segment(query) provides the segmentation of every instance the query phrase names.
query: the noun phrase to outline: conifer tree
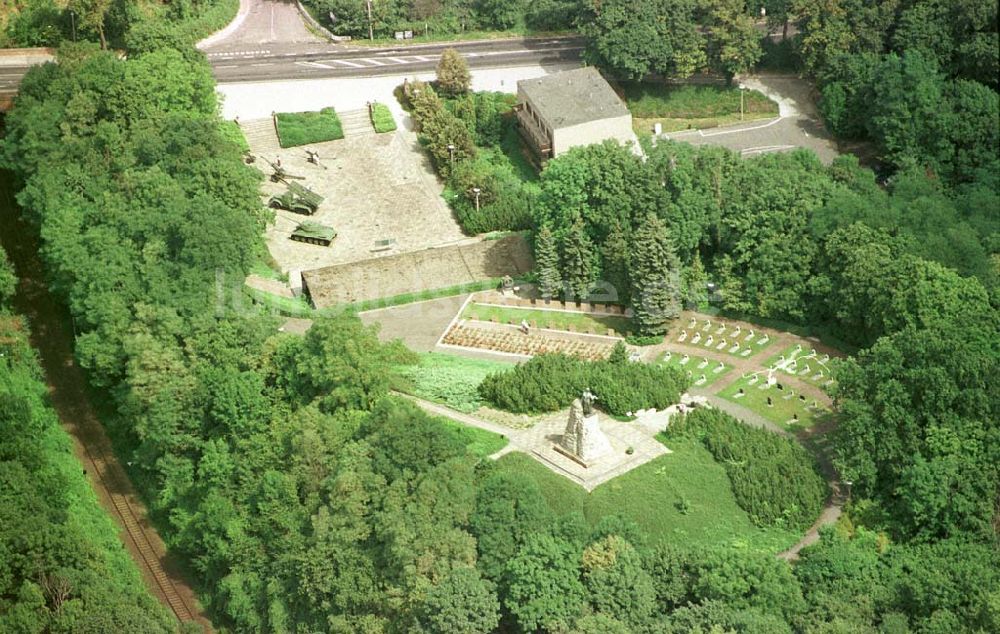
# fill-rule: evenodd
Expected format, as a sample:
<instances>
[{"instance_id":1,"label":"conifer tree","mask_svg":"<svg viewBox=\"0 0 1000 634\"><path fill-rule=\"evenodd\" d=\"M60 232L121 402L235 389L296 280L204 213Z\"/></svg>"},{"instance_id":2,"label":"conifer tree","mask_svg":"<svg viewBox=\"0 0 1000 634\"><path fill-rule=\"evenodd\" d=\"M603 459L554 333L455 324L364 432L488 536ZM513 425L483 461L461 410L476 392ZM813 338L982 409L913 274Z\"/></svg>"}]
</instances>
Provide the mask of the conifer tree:
<instances>
[{"instance_id":1,"label":"conifer tree","mask_svg":"<svg viewBox=\"0 0 1000 634\"><path fill-rule=\"evenodd\" d=\"M630 254L630 248L627 236L620 223L615 222L601 248L601 252L603 257L602 280L613 287L616 299L623 304L629 303L631 289L628 273Z\"/></svg>"},{"instance_id":2,"label":"conifer tree","mask_svg":"<svg viewBox=\"0 0 1000 634\"><path fill-rule=\"evenodd\" d=\"M645 336L653 336L665 333L668 320L676 318L680 311L680 264L667 228L663 221L653 213L648 213L635 234L630 262L630 276L633 288L632 303L634 318L639 333Z\"/></svg>"},{"instance_id":3,"label":"conifer tree","mask_svg":"<svg viewBox=\"0 0 1000 634\"><path fill-rule=\"evenodd\" d=\"M582 300L589 296L594 284L596 271L595 260L595 247L586 233L584 223L581 218L577 218L562 240L562 270L566 285L567 299Z\"/></svg>"},{"instance_id":4,"label":"conifer tree","mask_svg":"<svg viewBox=\"0 0 1000 634\"><path fill-rule=\"evenodd\" d=\"M439 89L446 94L456 95L468 92L471 86L471 75L467 64L462 56L454 48L448 48L442 54L437 69L437 77Z\"/></svg>"},{"instance_id":5,"label":"conifer tree","mask_svg":"<svg viewBox=\"0 0 1000 634\"><path fill-rule=\"evenodd\" d=\"M556 240L548 225L543 225L536 235L535 252L536 267L539 279L539 289L543 298L548 300L558 295L561 287L561 277L559 269L559 260Z\"/></svg>"},{"instance_id":6,"label":"conifer tree","mask_svg":"<svg viewBox=\"0 0 1000 634\"><path fill-rule=\"evenodd\" d=\"M690 265L684 269L682 274L683 290L683 299L685 304L689 306L696 306L706 297L707 289L706 290L707 276L700 257L700 254L696 251L693 259Z\"/></svg>"}]
</instances>

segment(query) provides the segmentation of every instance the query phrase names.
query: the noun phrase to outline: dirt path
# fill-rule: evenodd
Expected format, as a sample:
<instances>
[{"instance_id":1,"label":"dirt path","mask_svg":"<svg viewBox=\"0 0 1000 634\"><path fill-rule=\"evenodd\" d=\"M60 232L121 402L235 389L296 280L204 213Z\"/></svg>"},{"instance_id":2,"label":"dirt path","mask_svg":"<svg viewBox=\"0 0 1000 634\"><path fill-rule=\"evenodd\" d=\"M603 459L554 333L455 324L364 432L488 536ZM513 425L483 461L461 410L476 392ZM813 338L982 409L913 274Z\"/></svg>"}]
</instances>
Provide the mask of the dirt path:
<instances>
[{"instance_id":1,"label":"dirt path","mask_svg":"<svg viewBox=\"0 0 1000 634\"><path fill-rule=\"evenodd\" d=\"M40 355L52 403L64 428L73 440L74 452L104 508L120 527L120 538L138 567L151 594L161 601L179 621L197 621L206 632L212 632L211 625L202 612L193 592L167 557L165 545L150 522L144 505L138 497L125 471L114 455L110 441L89 399L84 373L75 363L70 318L65 308L50 295L44 282L33 229L19 219L14 207L12 177L0 171L0 238L21 279L14 303L15 310L28 318L31 328L31 343Z\"/></svg>"}]
</instances>

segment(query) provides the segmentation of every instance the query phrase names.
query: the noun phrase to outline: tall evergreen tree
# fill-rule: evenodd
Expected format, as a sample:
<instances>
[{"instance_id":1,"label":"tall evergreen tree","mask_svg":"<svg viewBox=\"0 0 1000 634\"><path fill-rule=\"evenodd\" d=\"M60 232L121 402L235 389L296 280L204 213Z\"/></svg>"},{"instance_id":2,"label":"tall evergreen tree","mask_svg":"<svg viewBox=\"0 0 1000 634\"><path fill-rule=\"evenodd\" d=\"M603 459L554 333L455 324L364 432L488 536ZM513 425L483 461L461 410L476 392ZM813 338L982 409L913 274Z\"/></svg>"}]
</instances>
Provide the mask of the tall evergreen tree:
<instances>
[{"instance_id":1,"label":"tall evergreen tree","mask_svg":"<svg viewBox=\"0 0 1000 634\"><path fill-rule=\"evenodd\" d=\"M471 86L471 75L467 63L457 50L450 48L443 52L437 67L437 78L439 87L442 92L453 95L462 94L468 92Z\"/></svg>"},{"instance_id":2,"label":"tall evergreen tree","mask_svg":"<svg viewBox=\"0 0 1000 634\"><path fill-rule=\"evenodd\" d=\"M620 223L615 222L607 238L601 248L603 262L602 275L602 281L613 287L618 301L627 304L630 298L631 288L628 272L630 254L628 238Z\"/></svg>"},{"instance_id":3,"label":"tall evergreen tree","mask_svg":"<svg viewBox=\"0 0 1000 634\"><path fill-rule=\"evenodd\" d=\"M535 254L536 265L539 275L539 289L544 299L548 300L558 295L561 285L561 277L559 269L559 258L556 240L549 226L544 224L536 235Z\"/></svg>"},{"instance_id":4,"label":"tall evergreen tree","mask_svg":"<svg viewBox=\"0 0 1000 634\"><path fill-rule=\"evenodd\" d=\"M632 306L636 323L640 334L650 336L663 334L667 328L667 321L676 318L680 311L680 263L674 249L666 224L651 211L635 233L633 251L630 262L630 275L633 287Z\"/></svg>"},{"instance_id":5,"label":"tall evergreen tree","mask_svg":"<svg viewBox=\"0 0 1000 634\"><path fill-rule=\"evenodd\" d=\"M596 275L595 256L595 247L587 234L583 219L578 217L562 240L562 270L566 285L565 291L568 299L584 299L589 295L593 287Z\"/></svg>"},{"instance_id":6,"label":"tall evergreen tree","mask_svg":"<svg viewBox=\"0 0 1000 634\"><path fill-rule=\"evenodd\" d=\"M699 253L696 251L691 263L688 267L685 267L682 273L683 300L686 305L693 306L697 306L706 295L706 290L707 276Z\"/></svg>"}]
</instances>

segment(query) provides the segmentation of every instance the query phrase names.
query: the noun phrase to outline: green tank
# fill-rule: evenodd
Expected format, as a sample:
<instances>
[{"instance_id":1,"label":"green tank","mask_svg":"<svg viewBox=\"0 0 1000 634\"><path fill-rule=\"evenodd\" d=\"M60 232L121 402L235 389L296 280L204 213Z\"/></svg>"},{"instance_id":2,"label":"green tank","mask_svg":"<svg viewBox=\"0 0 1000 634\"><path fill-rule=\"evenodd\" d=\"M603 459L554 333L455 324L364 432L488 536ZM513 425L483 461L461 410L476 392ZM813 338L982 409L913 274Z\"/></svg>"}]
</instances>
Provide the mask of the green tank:
<instances>
[{"instance_id":1,"label":"green tank","mask_svg":"<svg viewBox=\"0 0 1000 634\"><path fill-rule=\"evenodd\" d=\"M301 242L322 246L329 246L337 234L336 230L330 227L313 222L303 222L291 233L290 239Z\"/></svg>"}]
</instances>

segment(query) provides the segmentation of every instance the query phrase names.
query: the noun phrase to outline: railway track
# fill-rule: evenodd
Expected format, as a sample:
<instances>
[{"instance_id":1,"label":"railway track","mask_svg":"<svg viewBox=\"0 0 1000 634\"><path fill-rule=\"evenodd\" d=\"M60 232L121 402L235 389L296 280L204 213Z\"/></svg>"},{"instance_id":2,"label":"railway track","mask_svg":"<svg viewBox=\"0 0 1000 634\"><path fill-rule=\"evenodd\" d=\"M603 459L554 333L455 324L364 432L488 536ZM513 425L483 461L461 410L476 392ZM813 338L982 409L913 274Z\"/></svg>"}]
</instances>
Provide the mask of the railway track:
<instances>
[{"instance_id":1,"label":"railway track","mask_svg":"<svg viewBox=\"0 0 1000 634\"><path fill-rule=\"evenodd\" d=\"M20 277L20 284L14 302L15 309L30 320L32 345L39 353L49 389L51 402L63 427L72 438L76 457L81 462L102 506L122 528L120 535L123 545L134 561L150 593L169 609L179 622L195 621L209 634L213 631L210 623L201 612L193 592L181 576L165 567L166 549L155 528L149 521L144 504L136 495L127 474L115 455L109 438L90 400L83 371L76 365L73 352L73 340L68 312L50 293L45 283L34 230L17 214L13 199L13 179L8 173L0 171L0 238Z\"/></svg>"}]
</instances>

